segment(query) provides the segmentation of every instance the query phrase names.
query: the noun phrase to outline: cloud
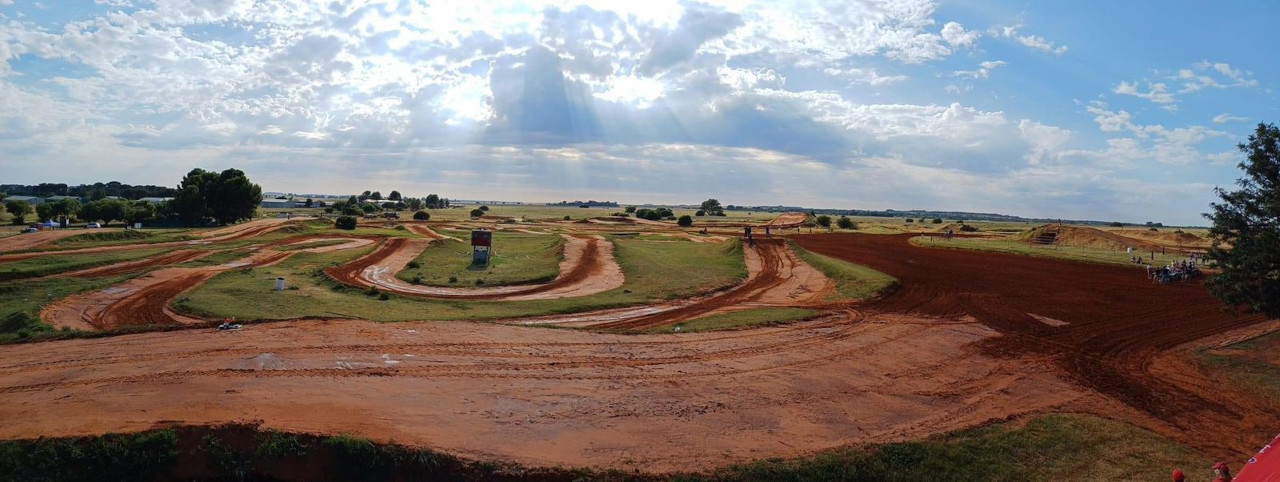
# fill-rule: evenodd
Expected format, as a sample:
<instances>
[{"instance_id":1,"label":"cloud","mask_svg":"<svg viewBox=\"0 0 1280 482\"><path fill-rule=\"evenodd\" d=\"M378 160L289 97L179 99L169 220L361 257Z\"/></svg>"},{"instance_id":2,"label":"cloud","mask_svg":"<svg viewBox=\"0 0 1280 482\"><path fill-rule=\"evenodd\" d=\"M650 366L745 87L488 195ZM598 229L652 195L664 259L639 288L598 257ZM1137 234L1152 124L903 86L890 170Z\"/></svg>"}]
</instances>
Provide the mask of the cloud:
<instances>
[{"instance_id":1,"label":"cloud","mask_svg":"<svg viewBox=\"0 0 1280 482\"><path fill-rule=\"evenodd\" d=\"M945 24L940 33L943 38L948 44L959 47L968 47L973 45L980 36L980 33L973 31L966 31L961 24L954 22L949 22Z\"/></svg>"},{"instance_id":2,"label":"cloud","mask_svg":"<svg viewBox=\"0 0 1280 482\"><path fill-rule=\"evenodd\" d=\"M1003 61L984 61L979 65L979 69L970 71L953 71L950 75L957 77L976 79L981 78L988 78L991 72L996 69L1007 65L1007 62Z\"/></svg>"},{"instance_id":3,"label":"cloud","mask_svg":"<svg viewBox=\"0 0 1280 482\"><path fill-rule=\"evenodd\" d=\"M1018 31L1022 26L1007 26L990 29L989 35L1007 38L1011 38L1023 45L1032 49L1057 55L1065 54L1069 49L1066 45L1059 45L1040 36L1036 35L1019 35Z\"/></svg>"},{"instance_id":4,"label":"cloud","mask_svg":"<svg viewBox=\"0 0 1280 482\"><path fill-rule=\"evenodd\" d=\"M1179 94L1193 93L1208 88L1214 88L1223 89L1235 87L1254 87L1258 86L1257 80L1253 78L1251 72L1234 69L1227 63L1211 63L1207 61L1202 61L1187 69L1180 69L1176 74L1166 77L1170 80L1182 82L1183 88L1178 91Z\"/></svg>"},{"instance_id":5,"label":"cloud","mask_svg":"<svg viewBox=\"0 0 1280 482\"><path fill-rule=\"evenodd\" d=\"M848 68L844 69L834 68L826 68L823 72L828 75L839 78L846 81L851 85L869 85L874 86L887 85L902 82L909 78L905 75L880 75L876 69L872 68L865 69L861 68Z\"/></svg>"},{"instance_id":6,"label":"cloud","mask_svg":"<svg viewBox=\"0 0 1280 482\"><path fill-rule=\"evenodd\" d=\"M1046 125L1023 118L1017 126L1022 137L1031 147L1031 151L1025 157L1029 164L1038 165L1046 161L1053 159L1062 146L1070 140L1073 133L1069 130L1053 126Z\"/></svg>"},{"instance_id":7,"label":"cloud","mask_svg":"<svg viewBox=\"0 0 1280 482\"><path fill-rule=\"evenodd\" d=\"M1227 113L1223 113L1216 116L1212 120L1213 122L1219 124L1224 124L1230 122L1246 122L1250 118L1238 116L1234 116Z\"/></svg>"},{"instance_id":8,"label":"cloud","mask_svg":"<svg viewBox=\"0 0 1280 482\"><path fill-rule=\"evenodd\" d=\"M639 73L646 75L655 75L692 58L694 54L705 42L725 35L744 24L741 17L733 13L715 10L701 6L695 6L684 13L676 29L661 34L639 67Z\"/></svg>"},{"instance_id":9,"label":"cloud","mask_svg":"<svg viewBox=\"0 0 1280 482\"><path fill-rule=\"evenodd\" d=\"M1174 94L1169 92L1166 84L1162 83L1148 83L1146 92L1141 91L1136 81L1132 83L1123 81L1113 89L1114 93L1122 95L1128 95L1148 100L1154 103L1159 104L1167 110L1173 111L1177 110L1176 101Z\"/></svg>"}]
</instances>

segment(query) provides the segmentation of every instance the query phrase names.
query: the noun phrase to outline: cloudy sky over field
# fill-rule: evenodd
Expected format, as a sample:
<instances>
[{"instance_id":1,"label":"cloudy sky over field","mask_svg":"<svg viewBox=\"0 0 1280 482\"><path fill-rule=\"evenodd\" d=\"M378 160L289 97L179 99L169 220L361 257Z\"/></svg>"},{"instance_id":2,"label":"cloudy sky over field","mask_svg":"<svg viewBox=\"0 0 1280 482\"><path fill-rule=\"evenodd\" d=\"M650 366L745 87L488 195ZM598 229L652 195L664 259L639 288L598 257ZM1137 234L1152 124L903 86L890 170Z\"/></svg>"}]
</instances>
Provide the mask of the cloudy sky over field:
<instances>
[{"instance_id":1,"label":"cloudy sky over field","mask_svg":"<svg viewBox=\"0 0 1280 482\"><path fill-rule=\"evenodd\" d=\"M270 191L347 193L367 189L468 198L550 201L593 198L632 202L697 202L711 195L733 204L784 204L840 208L949 209L1055 217L1199 224L1215 187L1238 178L1236 146L1258 122L1280 121L1273 25L1280 13L1277 2L1017 2L904 0L811 2L681 1L304 3L287 1L0 0L0 183L115 181L172 185L191 167L239 167Z\"/></svg>"}]
</instances>

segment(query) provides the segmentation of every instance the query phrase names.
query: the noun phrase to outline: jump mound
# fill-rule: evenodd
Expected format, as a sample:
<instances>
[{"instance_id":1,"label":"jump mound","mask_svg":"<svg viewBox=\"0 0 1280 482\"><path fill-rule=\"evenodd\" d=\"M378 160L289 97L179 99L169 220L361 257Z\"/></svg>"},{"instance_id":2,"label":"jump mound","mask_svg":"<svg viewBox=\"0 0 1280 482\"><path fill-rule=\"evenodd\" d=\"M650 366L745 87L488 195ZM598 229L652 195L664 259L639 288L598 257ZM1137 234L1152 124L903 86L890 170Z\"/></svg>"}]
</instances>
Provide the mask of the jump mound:
<instances>
[{"instance_id":1,"label":"jump mound","mask_svg":"<svg viewBox=\"0 0 1280 482\"><path fill-rule=\"evenodd\" d=\"M1148 241L1132 238L1094 228L1049 224L1019 233L1013 237L1030 243L1116 250L1122 250L1129 246L1141 250L1160 249L1160 247Z\"/></svg>"}]
</instances>

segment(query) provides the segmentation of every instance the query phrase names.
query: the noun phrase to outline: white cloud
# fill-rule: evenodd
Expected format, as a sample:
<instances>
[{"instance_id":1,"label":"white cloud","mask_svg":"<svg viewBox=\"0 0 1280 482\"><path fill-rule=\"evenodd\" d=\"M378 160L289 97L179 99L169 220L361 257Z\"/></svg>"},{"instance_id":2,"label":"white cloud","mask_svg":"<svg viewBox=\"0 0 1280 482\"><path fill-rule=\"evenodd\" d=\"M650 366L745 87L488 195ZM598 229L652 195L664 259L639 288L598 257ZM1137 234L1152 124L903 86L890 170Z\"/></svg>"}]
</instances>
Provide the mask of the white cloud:
<instances>
[{"instance_id":1,"label":"white cloud","mask_svg":"<svg viewBox=\"0 0 1280 482\"><path fill-rule=\"evenodd\" d=\"M850 68L846 69L828 68L823 71L824 73L831 76L840 78L846 81L851 85L858 85L858 84L875 86L892 84L904 81L909 78L904 75L880 75L876 69Z\"/></svg>"},{"instance_id":2,"label":"white cloud","mask_svg":"<svg viewBox=\"0 0 1280 482\"><path fill-rule=\"evenodd\" d=\"M1191 69L1181 69L1175 74L1168 77L1168 79L1182 82L1183 88L1177 92L1181 94L1197 92L1206 88L1215 88L1222 89L1236 87L1258 87L1258 81L1252 77L1252 73L1232 68L1228 63L1211 63L1206 60L1193 65Z\"/></svg>"},{"instance_id":3,"label":"white cloud","mask_svg":"<svg viewBox=\"0 0 1280 482\"><path fill-rule=\"evenodd\" d=\"M985 61L980 64L979 69L970 71L956 71L952 72L952 76L975 79L982 78L988 78L992 70L1008 65L1006 61Z\"/></svg>"},{"instance_id":4,"label":"white cloud","mask_svg":"<svg viewBox=\"0 0 1280 482\"><path fill-rule=\"evenodd\" d=\"M1168 86L1163 83L1148 83L1146 92L1141 91L1136 81L1132 83L1123 81L1113 89L1114 93L1122 95L1128 95L1148 100L1157 104L1162 104L1162 108L1172 111L1177 111L1176 101L1173 94L1168 91Z\"/></svg>"},{"instance_id":5,"label":"white cloud","mask_svg":"<svg viewBox=\"0 0 1280 482\"><path fill-rule=\"evenodd\" d=\"M1018 31L1022 26L1007 26L990 29L990 35L1014 39L1019 43L1029 48L1058 55L1064 54L1070 49L1065 45L1059 45L1040 36L1036 35L1019 35Z\"/></svg>"},{"instance_id":6,"label":"white cloud","mask_svg":"<svg viewBox=\"0 0 1280 482\"><path fill-rule=\"evenodd\" d=\"M1025 157L1029 164L1037 165L1055 158L1061 147L1069 141L1073 134L1070 130L1043 124L1023 118L1018 125L1019 131L1023 139L1031 146L1031 150Z\"/></svg>"},{"instance_id":7,"label":"white cloud","mask_svg":"<svg viewBox=\"0 0 1280 482\"><path fill-rule=\"evenodd\" d=\"M940 33L945 41L953 46L962 47L968 47L973 45L980 36L979 32L971 31L966 31L962 25L956 22L947 22L944 26Z\"/></svg>"},{"instance_id":8,"label":"white cloud","mask_svg":"<svg viewBox=\"0 0 1280 482\"><path fill-rule=\"evenodd\" d=\"M1231 122L1244 122L1249 120L1249 118L1245 117L1231 115L1227 113L1223 113L1216 116L1212 119L1213 122L1219 124L1223 124Z\"/></svg>"}]
</instances>

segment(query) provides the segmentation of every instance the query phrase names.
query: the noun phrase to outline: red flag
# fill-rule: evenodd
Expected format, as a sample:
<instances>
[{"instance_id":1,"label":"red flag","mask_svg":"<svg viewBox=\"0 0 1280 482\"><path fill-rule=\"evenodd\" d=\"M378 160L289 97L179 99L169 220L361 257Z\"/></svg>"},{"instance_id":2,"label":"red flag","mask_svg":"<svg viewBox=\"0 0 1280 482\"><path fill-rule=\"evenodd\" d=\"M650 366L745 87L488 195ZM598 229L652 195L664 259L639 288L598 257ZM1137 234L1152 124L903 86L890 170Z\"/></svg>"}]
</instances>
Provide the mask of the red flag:
<instances>
[{"instance_id":1,"label":"red flag","mask_svg":"<svg viewBox=\"0 0 1280 482\"><path fill-rule=\"evenodd\" d=\"M1260 452L1246 463L1232 482L1280 482L1280 434L1269 444L1262 448Z\"/></svg>"}]
</instances>

